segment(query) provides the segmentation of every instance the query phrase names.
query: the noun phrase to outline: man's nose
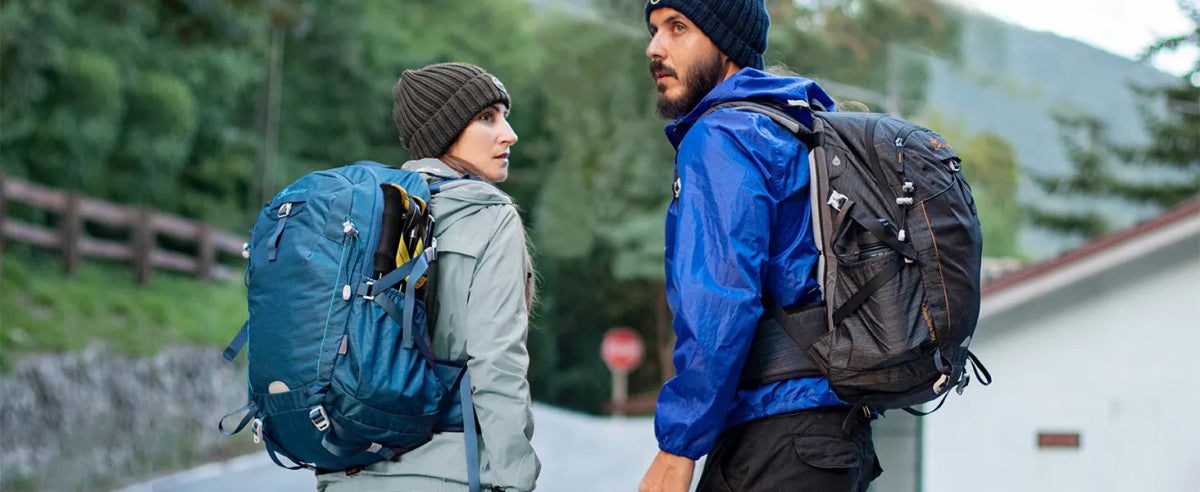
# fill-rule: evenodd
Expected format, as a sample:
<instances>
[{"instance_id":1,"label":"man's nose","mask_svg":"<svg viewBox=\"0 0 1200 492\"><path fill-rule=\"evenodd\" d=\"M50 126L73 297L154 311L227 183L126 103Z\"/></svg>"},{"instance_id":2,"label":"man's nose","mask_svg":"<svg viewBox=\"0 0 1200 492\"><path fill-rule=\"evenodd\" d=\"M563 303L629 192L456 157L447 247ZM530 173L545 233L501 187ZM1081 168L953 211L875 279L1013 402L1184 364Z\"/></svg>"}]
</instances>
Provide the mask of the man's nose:
<instances>
[{"instance_id":1,"label":"man's nose","mask_svg":"<svg viewBox=\"0 0 1200 492\"><path fill-rule=\"evenodd\" d=\"M655 35L651 37L645 52L648 58L653 59L662 59L665 54L662 48L662 44L659 40L659 36Z\"/></svg>"}]
</instances>

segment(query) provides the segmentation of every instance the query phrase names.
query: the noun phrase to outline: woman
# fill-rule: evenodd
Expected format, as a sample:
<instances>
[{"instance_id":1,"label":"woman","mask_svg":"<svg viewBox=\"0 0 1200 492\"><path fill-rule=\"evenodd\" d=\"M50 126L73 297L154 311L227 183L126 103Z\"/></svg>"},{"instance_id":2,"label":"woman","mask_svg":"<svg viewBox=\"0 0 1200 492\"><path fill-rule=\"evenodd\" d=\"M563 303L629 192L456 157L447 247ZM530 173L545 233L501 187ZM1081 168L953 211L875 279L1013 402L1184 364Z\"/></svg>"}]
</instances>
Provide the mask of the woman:
<instances>
[{"instance_id":1,"label":"woman","mask_svg":"<svg viewBox=\"0 0 1200 492\"><path fill-rule=\"evenodd\" d=\"M394 87L394 117L402 142L413 158L403 169L422 172L431 183L450 179L431 200L438 250L432 348L437 357L467 362L472 385L472 397L480 431L480 478L483 490L532 491L541 466L531 446L533 420L527 373L529 362L526 344L528 314L533 295L534 277L527 251L523 226L512 199L492 185L507 179L509 150L518 138L506 120L510 99L502 82L475 65L446 62L404 72ZM391 461L378 462L351 476L340 472L317 475L319 491L458 491L467 489L465 443L462 433L440 433L427 443Z\"/></svg>"}]
</instances>

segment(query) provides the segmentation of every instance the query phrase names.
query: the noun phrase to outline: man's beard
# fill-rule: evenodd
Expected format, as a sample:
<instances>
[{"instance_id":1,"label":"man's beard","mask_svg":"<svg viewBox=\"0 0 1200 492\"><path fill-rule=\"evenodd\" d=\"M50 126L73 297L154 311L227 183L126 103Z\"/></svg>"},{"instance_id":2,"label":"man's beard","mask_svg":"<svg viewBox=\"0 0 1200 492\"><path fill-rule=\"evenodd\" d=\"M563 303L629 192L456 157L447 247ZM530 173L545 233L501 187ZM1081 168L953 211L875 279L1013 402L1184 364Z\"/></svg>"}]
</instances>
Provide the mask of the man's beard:
<instances>
[{"instance_id":1,"label":"man's beard","mask_svg":"<svg viewBox=\"0 0 1200 492\"><path fill-rule=\"evenodd\" d=\"M656 109L659 117L668 120L673 120L690 112L713 89L722 81L724 62L722 54L716 53L710 58L701 60L687 71L686 76L680 81L684 83L684 92L678 99L670 99L666 97L664 92L660 91ZM650 69L652 73L668 72L659 60L654 60L651 64Z\"/></svg>"}]
</instances>

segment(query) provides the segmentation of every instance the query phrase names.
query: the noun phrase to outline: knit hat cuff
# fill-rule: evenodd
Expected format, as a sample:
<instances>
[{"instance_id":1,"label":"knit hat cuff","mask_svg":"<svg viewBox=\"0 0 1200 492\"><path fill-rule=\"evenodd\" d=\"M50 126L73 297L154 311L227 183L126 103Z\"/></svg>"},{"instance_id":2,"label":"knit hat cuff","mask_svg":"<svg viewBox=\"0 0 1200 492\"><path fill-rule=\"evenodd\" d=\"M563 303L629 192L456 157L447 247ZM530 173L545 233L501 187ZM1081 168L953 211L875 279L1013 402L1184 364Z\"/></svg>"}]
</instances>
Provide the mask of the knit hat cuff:
<instances>
[{"instance_id":1,"label":"knit hat cuff","mask_svg":"<svg viewBox=\"0 0 1200 492\"><path fill-rule=\"evenodd\" d=\"M466 82L449 98L440 106L432 116L426 119L404 143L408 145L411 156L415 159L439 157L444 154L475 116L485 108L496 103L502 103L511 106L509 95L499 88L492 74L480 73Z\"/></svg>"},{"instance_id":2,"label":"knit hat cuff","mask_svg":"<svg viewBox=\"0 0 1200 492\"><path fill-rule=\"evenodd\" d=\"M648 2L645 11L646 22L649 22L650 13L654 10L661 8L671 8L680 12L708 36L715 46L739 66L760 69L764 69L764 62L763 55L753 48L747 40L741 38L738 33L742 31L739 27L726 24L725 19L715 13L705 1L681 1L663 0L659 2Z\"/></svg>"}]
</instances>

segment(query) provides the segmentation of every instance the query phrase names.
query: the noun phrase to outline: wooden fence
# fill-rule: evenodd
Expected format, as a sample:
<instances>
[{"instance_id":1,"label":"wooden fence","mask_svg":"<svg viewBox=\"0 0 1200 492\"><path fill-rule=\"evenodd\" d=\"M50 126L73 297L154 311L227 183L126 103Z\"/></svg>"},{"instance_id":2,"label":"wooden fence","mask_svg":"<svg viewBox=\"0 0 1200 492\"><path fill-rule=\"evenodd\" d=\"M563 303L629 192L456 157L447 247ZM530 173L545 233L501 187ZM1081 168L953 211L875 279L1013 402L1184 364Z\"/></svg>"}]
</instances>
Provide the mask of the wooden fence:
<instances>
[{"instance_id":1,"label":"wooden fence","mask_svg":"<svg viewBox=\"0 0 1200 492\"><path fill-rule=\"evenodd\" d=\"M215 230L209 225L158 212L148 208L119 205L89 198L79 194L45 187L0 173L0 257L3 253L5 240L19 241L61 251L64 269L68 275L76 274L82 256L132 262L136 270L138 281L143 286L148 285L154 269L161 268L191 273L200 278L230 279L237 275L233 270L216 262L218 251L240 256L244 241L241 237ZM60 217L59 229L52 229L15 220L9 216L9 205L18 201L38 209L56 212ZM127 228L131 231L129 242L119 242L88 237L84 228L85 221ZM197 254L193 256L162 250L156 246L159 235L195 242Z\"/></svg>"}]
</instances>

